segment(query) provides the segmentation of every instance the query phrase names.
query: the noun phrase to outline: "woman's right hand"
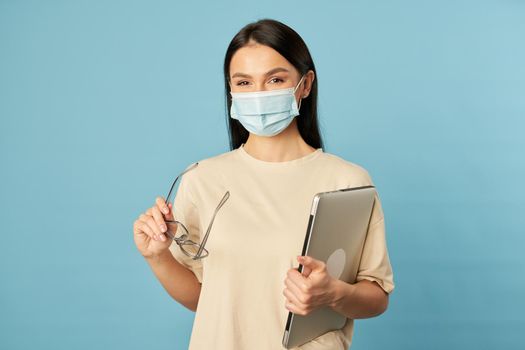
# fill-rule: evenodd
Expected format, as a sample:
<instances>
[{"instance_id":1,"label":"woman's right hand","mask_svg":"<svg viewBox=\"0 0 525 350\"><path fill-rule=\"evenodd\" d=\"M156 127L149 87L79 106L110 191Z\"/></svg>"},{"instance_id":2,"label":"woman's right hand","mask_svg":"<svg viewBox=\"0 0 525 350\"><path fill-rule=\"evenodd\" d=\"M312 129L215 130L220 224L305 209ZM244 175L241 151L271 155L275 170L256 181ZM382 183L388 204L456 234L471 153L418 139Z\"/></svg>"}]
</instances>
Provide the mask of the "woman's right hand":
<instances>
[{"instance_id":1,"label":"woman's right hand","mask_svg":"<svg viewBox=\"0 0 525 350\"><path fill-rule=\"evenodd\" d=\"M144 213L140 215L133 225L134 239L137 248L143 256L147 258L161 255L172 243L174 241L165 234L167 227L165 220L174 220L172 209L172 203L170 202L166 206L165 201L162 197L157 197L154 205ZM178 225L172 225L176 227Z\"/></svg>"}]
</instances>

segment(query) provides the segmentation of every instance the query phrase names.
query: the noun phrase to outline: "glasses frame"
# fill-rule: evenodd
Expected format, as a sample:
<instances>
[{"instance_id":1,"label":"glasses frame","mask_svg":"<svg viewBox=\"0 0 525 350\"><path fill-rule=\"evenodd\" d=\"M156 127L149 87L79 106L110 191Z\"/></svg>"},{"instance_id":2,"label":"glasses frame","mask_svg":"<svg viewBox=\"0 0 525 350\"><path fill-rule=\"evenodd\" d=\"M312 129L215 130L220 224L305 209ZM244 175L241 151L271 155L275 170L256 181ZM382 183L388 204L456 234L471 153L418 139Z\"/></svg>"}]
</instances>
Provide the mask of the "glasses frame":
<instances>
[{"instance_id":1,"label":"glasses frame","mask_svg":"<svg viewBox=\"0 0 525 350\"><path fill-rule=\"evenodd\" d=\"M167 236L177 243L184 254L190 257L194 260L202 259L208 256L209 252L204 248L213 224L216 214L229 197L230 195L229 191L226 191L216 208L213 214L201 243L198 243L188 239L189 235L189 231L183 223L177 220L164 220L168 224L172 223L177 224L177 233L182 226L184 233L178 237L176 237L168 230L165 232ZM178 180L182 175L198 166L198 162L196 162L179 174L174 180L166 197L165 202L166 206L171 200L171 196ZM192 254L184 249L185 245L197 246L198 250L196 254ZM175 210L173 206L171 210Z\"/></svg>"}]
</instances>

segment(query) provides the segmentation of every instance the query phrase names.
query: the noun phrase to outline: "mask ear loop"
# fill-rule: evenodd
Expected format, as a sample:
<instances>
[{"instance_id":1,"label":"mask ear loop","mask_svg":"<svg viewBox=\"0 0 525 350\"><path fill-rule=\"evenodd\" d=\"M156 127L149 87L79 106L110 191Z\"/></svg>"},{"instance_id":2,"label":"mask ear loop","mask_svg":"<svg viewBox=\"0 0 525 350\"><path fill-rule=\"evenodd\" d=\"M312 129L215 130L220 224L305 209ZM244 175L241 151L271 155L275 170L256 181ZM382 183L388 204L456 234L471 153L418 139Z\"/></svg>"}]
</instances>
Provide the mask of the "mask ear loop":
<instances>
[{"instance_id":1,"label":"mask ear loop","mask_svg":"<svg viewBox=\"0 0 525 350\"><path fill-rule=\"evenodd\" d=\"M294 95L296 91L298 87L299 87L305 76L306 75L303 75L294 90ZM298 106L298 110L300 110L301 104L303 98L301 96L299 102Z\"/></svg>"},{"instance_id":2,"label":"mask ear loop","mask_svg":"<svg viewBox=\"0 0 525 350\"><path fill-rule=\"evenodd\" d=\"M296 86L294 90L294 94L296 92L298 87L299 87L305 76L306 75L303 75L300 80Z\"/></svg>"}]
</instances>

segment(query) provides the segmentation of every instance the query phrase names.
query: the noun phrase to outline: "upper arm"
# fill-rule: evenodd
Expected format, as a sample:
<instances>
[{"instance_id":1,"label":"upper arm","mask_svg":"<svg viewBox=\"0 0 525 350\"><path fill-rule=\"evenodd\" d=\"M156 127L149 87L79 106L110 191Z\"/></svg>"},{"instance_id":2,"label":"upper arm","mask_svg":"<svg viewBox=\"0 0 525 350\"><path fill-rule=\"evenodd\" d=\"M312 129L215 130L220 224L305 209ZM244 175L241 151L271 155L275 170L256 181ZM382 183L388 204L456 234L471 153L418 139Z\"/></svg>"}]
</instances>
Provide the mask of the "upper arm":
<instances>
[{"instance_id":1,"label":"upper arm","mask_svg":"<svg viewBox=\"0 0 525 350\"><path fill-rule=\"evenodd\" d=\"M387 248L385 230L385 222L381 203L379 197L376 192L375 203L373 209L371 220L368 230L363 249L362 256L358 270L356 281L367 280L376 283L386 294L390 294L394 290L393 272Z\"/></svg>"}]
</instances>

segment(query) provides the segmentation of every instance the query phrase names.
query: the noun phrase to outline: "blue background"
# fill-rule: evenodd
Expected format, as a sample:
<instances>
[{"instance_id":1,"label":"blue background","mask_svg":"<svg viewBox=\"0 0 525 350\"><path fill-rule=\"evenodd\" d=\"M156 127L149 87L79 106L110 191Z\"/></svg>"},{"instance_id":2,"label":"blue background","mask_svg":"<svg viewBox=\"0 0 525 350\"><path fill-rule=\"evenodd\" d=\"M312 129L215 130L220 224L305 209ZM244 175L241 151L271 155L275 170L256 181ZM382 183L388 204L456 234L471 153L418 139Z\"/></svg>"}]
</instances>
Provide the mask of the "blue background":
<instances>
[{"instance_id":1,"label":"blue background","mask_svg":"<svg viewBox=\"0 0 525 350\"><path fill-rule=\"evenodd\" d=\"M525 273L524 187L525 171L525 1L472 1L206 1L1 1L0 6L0 128L1 158L0 349L186 349L194 316L166 294L137 250L132 239L132 222L160 195L164 197L175 174L193 161L228 151L222 68L227 43L243 25L263 17L278 19L294 28L307 42L318 70L320 119L327 151L366 167L379 189L386 217L387 236L396 284L388 311L381 317L357 321L353 349L525 349Z\"/></svg>"}]
</instances>

